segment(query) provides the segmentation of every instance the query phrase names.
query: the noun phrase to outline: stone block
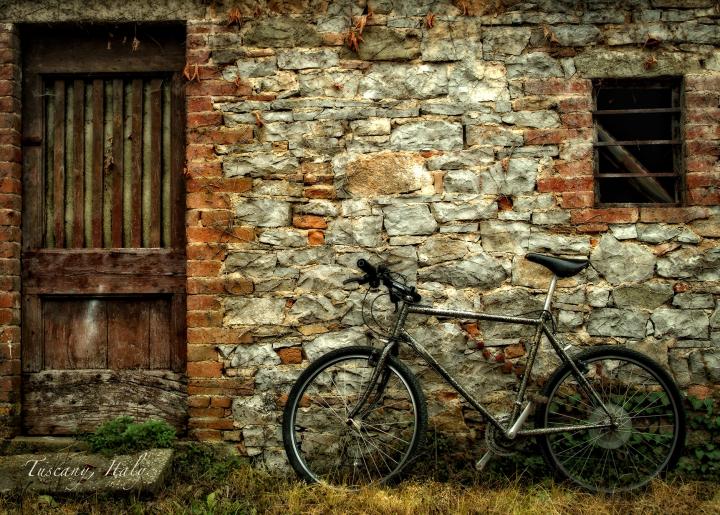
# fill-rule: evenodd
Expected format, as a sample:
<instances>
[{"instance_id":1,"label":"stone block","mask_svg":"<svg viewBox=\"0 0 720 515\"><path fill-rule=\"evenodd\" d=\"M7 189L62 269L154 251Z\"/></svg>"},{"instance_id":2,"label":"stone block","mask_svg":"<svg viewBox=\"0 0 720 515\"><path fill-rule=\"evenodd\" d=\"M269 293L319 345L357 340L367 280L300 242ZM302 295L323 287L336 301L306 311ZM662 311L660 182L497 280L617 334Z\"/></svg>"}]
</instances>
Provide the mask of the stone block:
<instances>
[{"instance_id":1,"label":"stone block","mask_svg":"<svg viewBox=\"0 0 720 515\"><path fill-rule=\"evenodd\" d=\"M638 244L626 242L622 243L610 234L605 234L598 245L593 251L591 255L592 266L612 284L619 284L634 281L643 281L653 276L656 260L652 252Z\"/></svg>"},{"instance_id":2,"label":"stone block","mask_svg":"<svg viewBox=\"0 0 720 515\"><path fill-rule=\"evenodd\" d=\"M497 203L493 201L487 202L479 202L465 202L461 203L441 202L432 203L431 208L436 220L441 223L456 221L467 221L482 220L494 218L497 213Z\"/></svg>"},{"instance_id":3,"label":"stone block","mask_svg":"<svg viewBox=\"0 0 720 515\"><path fill-rule=\"evenodd\" d=\"M257 199L251 200L243 198L235 202L234 208L237 219L244 223L260 227L280 227L290 225L291 217L291 207L288 202L265 199Z\"/></svg>"},{"instance_id":4,"label":"stone block","mask_svg":"<svg viewBox=\"0 0 720 515\"><path fill-rule=\"evenodd\" d=\"M327 49L321 49L303 50L294 49L290 50L282 50L277 52L277 64L278 68L295 70L313 68L329 68L338 65L338 56L335 51Z\"/></svg>"},{"instance_id":5,"label":"stone block","mask_svg":"<svg viewBox=\"0 0 720 515\"><path fill-rule=\"evenodd\" d=\"M360 44L357 54L358 58L362 60L380 61L385 60L411 60L420 57L420 40L417 33L413 31L400 30L379 26L370 26L366 27L362 35L363 40Z\"/></svg>"},{"instance_id":6,"label":"stone block","mask_svg":"<svg viewBox=\"0 0 720 515\"><path fill-rule=\"evenodd\" d=\"M474 287L485 289L495 288L503 282L506 276L505 270L499 261L485 253L479 252L466 259L449 263L445 263L418 269L418 275L421 282L431 281L451 285L457 288Z\"/></svg>"},{"instance_id":7,"label":"stone block","mask_svg":"<svg viewBox=\"0 0 720 515\"><path fill-rule=\"evenodd\" d=\"M633 310L609 308L599 308L592 311L589 318L587 328L588 333L592 336L626 337L635 338L644 338L646 333L646 326L649 318L649 314L640 312Z\"/></svg>"},{"instance_id":8,"label":"stone block","mask_svg":"<svg viewBox=\"0 0 720 515\"><path fill-rule=\"evenodd\" d=\"M654 309L668 302L673 296L673 290L672 285L666 283L651 281L647 281L637 284L623 285L616 287L613 291L613 299L616 306L622 308L631 308Z\"/></svg>"},{"instance_id":9,"label":"stone block","mask_svg":"<svg viewBox=\"0 0 720 515\"><path fill-rule=\"evenodd\" d=\"M314 25L308 24L305 18L293 18L285 16L264 18L260 20L250 22L250 26L243 38L243 44L247 46L283 48L308 47L320 46L322 40Z\"/></svg>"},{"instance_id":10,"label":"stone block","mask_svg":"<svg viewBox=\"0 0 720 515\"><path fill-rule=\"evenodd\" d=\"M454 261L463 258L468 252L468 245L465 241L451 238L444 236L431 236L419 246L417 251L418 263L422 266L431 265L446 261Z\"/></svg>"},{"instance_id":11,"label":"stone block","mask_svg":"<svg viewBox=\"0 0 720 515\"><path fill-rule=\"evenodd\" d=\"M389 236L406 235L415 235L432 234L437 229L437 223L431 213L427 205L423 204L409 204L407 205L394 205L386 206L383 210L385 216L384 221L384 226Z\"/></svg>"},{"instance_id":12,"label":"stone block","mask_svg":"<svg viewBox=\"0 0 720 515\"><path fill-rule=\"evenodd\" d=\"M345 169L346 182L345 189L354 196L369 197L381 195L388 195L413 192L424 188L429 189L432 185L432 179L430 173L424 168L424 160L415 153L403 153L384 152L376 154L360 155L346 164Z\"/></svg>"},{"instance_id":13,"label":"stone block","mask_svg":"<svg viewBox=\"0 0 720 515\"><path fill-rule=\"evenodd\" d=\"M720 280L720 248L701 249L697 248L681 248L665 255L658 259L657 266L657 274L663 277L684 278L706 281L716 281Z\"/></svg>"},{"instance_id":14,"label":"stone block","mask_svg":"<svg viewBox=\"0 0 720 515\"><path fill-rule=\"evenodd\" d=\"M469 18L457 18L451 22L439 21L431 28L424 28L421 44L421 56L423 61L457 61L474 54L482 54L482 44L480 40L480 27L476 20Z\"/></svg>"},{"instance_id":15,"label":"stone block","mask_svg":"<svg viewBox=\"0 0 720 515\"><path fill-rule=\"evenodd\" d=\"M672 305L682 309L713 309L716 305L712 294L706 294L687 292L682 293L678 293L674 296Z\"/></svg>"},{"instance_id":16,"label":"stone block","mask_svg":"<svg viewBox=\"0 0 720 515\"><path fill-rule=\"evenodd\" d=\"M605 48L599 49L590 48L577 55L575 59L575 65L579 74L584 77L605 78L617 78L650 77L672 75L681 76L687 73L701 71L702 67L699 57L680 52L655 51L652 55L656 58L657 64L651 68L647 68L645 63L649 55L647 51L636 49L610 50Z\"/></svg>"},{"instance_id":17,"label":"stone block","mask_svg":"<svg viewBox=\"0 0 720 515\"><path fill-rule=\"evenodd\" d=\"M379 246L382 242L382 236L383 216L362 216L355 218L340 218L335 220L330 223L327 233L326 240L328 244L343 245L360 245L366 247L374 247Z\"/></svg>"},{"instance_id":18,"label":"stone block","mask_svg":"<svg viewBox=\"0 0 720 515\"><path fill-rule=\"evenodd\" d=\"M695 339L700 338L708 339L709 333L709 322L707 314L700 310L686 310L666 308L656 310L652 315L651 319L654 325L654 334L656 338L668 337L689 338Z\"/></svg>"},{"instance_id":19,"label":"stone block","mask_svg":"<svg viewBox=\"0 0 720 515\"><path fill-rule=\"evenodd\" d=\"M227 326L238 325L280 325L284 322L286 304L285 299L267 298L229 297L224 300L225 315L223 323Z\"/></svg>"},{"instance_id":20,"label":"stone block","mask_svg":"<svg viewBox=\"0 0 720 515\"><path fill-rule=\"evenodd\" d=\"M483 32L483 52L486 59L492 59L502 55L520 55L527 45L530 39L531 31L530 27L487 27Z\"/></svg>"},{"instance_id":21,"label":"stone block","mask_svg":"<svg viewBox=\"0 0 720 515\"><path fill-rule=\"evenodd\" d=\"M481 243L483 248L487 251L494 252L505 252L519 254L523 253L527 249L528 241L530 234L530 225L520 222L488 221L480 224Z\"/></svg>"},{"instance_id":22,"label":"stone block","mask_svg":"<svg viewBox=\"0 0 720 515\"><path fill-rule=\"evenodd\" d=\"M440 120L434 121L411 122L400 125L393 130L390 137L390 143L393 148L400 150L446 150L461 149L463 145L463 130L460 124Z\"/></svg>"},{"instance_id":23,"label":"stone block","mask_svg":"<svg viewBox=\"0 0 720 515\"><path fill-rule=\"evenodd\" d=\"M447 94L448 86L447 67L443 65L411 65L400 63L378 63L365 73L359 84L358 93L362 98L375 100L384 99L423 99Z\"/></svg>"}]
</instances>

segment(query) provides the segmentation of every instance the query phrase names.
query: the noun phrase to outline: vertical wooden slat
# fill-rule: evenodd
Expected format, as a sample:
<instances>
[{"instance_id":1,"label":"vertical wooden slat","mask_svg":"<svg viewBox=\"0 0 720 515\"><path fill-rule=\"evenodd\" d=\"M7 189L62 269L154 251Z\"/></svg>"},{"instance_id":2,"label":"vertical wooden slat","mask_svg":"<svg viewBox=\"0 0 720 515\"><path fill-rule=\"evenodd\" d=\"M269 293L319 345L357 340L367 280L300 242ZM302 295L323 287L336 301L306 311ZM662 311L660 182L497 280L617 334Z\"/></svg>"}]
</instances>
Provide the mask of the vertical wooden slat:
<instances>
[{"instance_id":1,"label":"vertical wooden slat","mask_svg":"<svg viewBox=\"0 0 720 515\"><path fill-rule=\"evenodd\" d=\"M155 301L142 299L116 300L107 302L108 324L107 330L108 352L108 368L116 370L140 368L148 369L149 361L149 317L150 305Z\"/></svg>"},{"instance_id":2,"label":"vertical wooden slat","mask_svg":"<svg viewBox=\"0 0 720 515\"><path fill-rule=\"evenodd\" d=\"M187 355L186 334L186 319L187 315L186 306L186 298L185 294L173 294L170 307L170 340L172 369L177 372L184 372Z\"/></svg>"},{"instance_id":3,"label":"vertical wooden slat","mask_svg":"<svg viewBox=\"0 0 720 515\"><path fill-rule=\"evenodd\" d=\"M97 79L93 81L92 89L93 103L92 111L93 115L92 124L93 142L92 157L93 161L92 166L92 247L100 249L103 245L103 155L104 146L103 141L104 117L104 87L102 79Z\"/></svg>"},{"instance_id":4,"label":"vertical wooden slat","mask_svg":"<svg viewBox=\"0 0 720 515\"><path fill-rule=\"evenodd\" d=\"M24 295L22 306L22 368L23 372L37 372L42 370L44 358L43 353L42 312L41 298L36 295Z\"/></svg>"},{"instance_id":5,"label":"vertical wooden slat","mask_svg":"<svg viewBox=\"0 0 720 515\"><path fill-rule=\"evenodd\" d=\"M174 340L170 328L170 300L166 298L153 301L150 305L149 336L149 369L172 369L172 357L173 353L171 348Z\"/></svg>"},{"instance_id":6,"label":"vertical wooden slat","mask_svg":"<svg viewBox=\"0 0 720 515\"><path fill-rule=\"evenodd\" d=\"M64 153L65 147L64 143L65 139L65 82L62 80L55 80L54 85L55 118L54 137L54 190L53 194L54 212L54 226L55 248L65 248L65 231L64 222L65 214L64 210L65 198L65 157Z\"/></svg>"},{"instance_id":7,"label":"vertical wooden slat","mask_svg":"<svg viewBox=\"0 0 720 515\"><path fill-rule=\"evenodd\" d=\"M85 123L84 118L85 103L84 94L85 89L83 80L74 80L74 87L73 133L74 143L73 168L74 192L73 247L84 247L84 169L85 165L84 160L85 147L84 142L84 127Z\"/></svg>"},{"instance_id":8,"label":"vertical wooden slat","mask_svg":"<svg viewBox=\"0 0 720 515\"><path fill-rule=\"evenodd\" d=\"M42 143L45 136L45 130L44 87L43 80L37 75L26 76L23 86L23 136L28 141L32 141L33 145L23 145L23 201L22 223L23 229L22 240L23 250L34 249L42 246L44 232L46 225L44 214L46 192L44 176L45 160Z\"/></svg>"},{"instance_id":9,"label":"vertical wooden slat","mask_svg":"<svg viewBox=\"0 0 720 515\"><path fill-rule=\"evenodd\" d=\"M151 140L150 149L151 154L150 159L150 236L149 247L160 247L161 225L161 184L162 120L161 116L162 84L162 80L156 79L151 81L150 92L150 106L151 110L150 121L150 136Z\"/></svg>"},{"instance_id":10,"label":"vertical wooden slat","mask_svg":"<svg viewBox=\"0 0 720 515\"><path fill-rule=\"evenodd\" d=\"M131 228L131 247L138 248L142 246L142 164L143 137L142 122L143 114L142 110L143 106L143 83L142 79L135 79L132 83L132 124L131 133L132 155L132 172L131 215L132 219Z\"/></svg>"},{"instance_id":11,"label":"vertical wooden slat","mask_svg":"<svg viewBox=\"0 0 720 515\"><path fill-rule=\"evenodd\" d=\"M172 78L171 101L171 156L171 173L170 188L171 210L170 221L171 229L170 247L178 249L185 249L185 184L183 172L185 160L185 114L184 81L180 73L175 73Z\"/></svg>"},{"instance_id":12,"label":"vertical wooden slat","mask_svg":"<svg viewBox=\"0 0 720 515\"><path fill-rule=\"evenodd\" d=\"M124 98L123 83L123 79L115 79L113 82L113 127L112 156L113 160L112 173L112 190L111 239L113 248L119 248L123 246L123 173L124 169L123 162L124 155L123 148L123 102Z\"/></svg>"},{"instance_id":13,"label":"vertical wooden slat","mask_svg":"<svg viewBox=\"0 0 720 515\"><path fill-rule=\"evenodd\" d=\"M99 299L77 300L61 299L63 300L47 300L43 301L44 351L44 369L67 369L71 370L88 369L103 369L107 367L106 352L108 335L107 326L106 301Z\"/></svg>"}]
</instances>

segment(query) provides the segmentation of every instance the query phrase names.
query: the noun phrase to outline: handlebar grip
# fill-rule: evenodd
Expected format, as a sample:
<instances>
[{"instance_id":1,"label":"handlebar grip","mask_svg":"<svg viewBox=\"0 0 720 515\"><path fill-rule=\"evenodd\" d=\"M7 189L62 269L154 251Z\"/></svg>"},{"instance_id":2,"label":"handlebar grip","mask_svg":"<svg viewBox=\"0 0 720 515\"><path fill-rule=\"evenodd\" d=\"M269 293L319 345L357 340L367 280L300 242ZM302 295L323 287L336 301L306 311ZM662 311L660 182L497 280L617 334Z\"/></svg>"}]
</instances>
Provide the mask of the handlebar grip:
<instances>
[{"instance_id":1,"label":"handlebar grip","mask_svg":"<svg viewBox=\"0 0 720 515\"><path fill-rule=\"evenodd\" d=\"M375 275L376 273L375 267L372 265L366 260L362 258L358 259L357 264L358 268L364 272L367 273Z\"/></svg>"}]
</instances>

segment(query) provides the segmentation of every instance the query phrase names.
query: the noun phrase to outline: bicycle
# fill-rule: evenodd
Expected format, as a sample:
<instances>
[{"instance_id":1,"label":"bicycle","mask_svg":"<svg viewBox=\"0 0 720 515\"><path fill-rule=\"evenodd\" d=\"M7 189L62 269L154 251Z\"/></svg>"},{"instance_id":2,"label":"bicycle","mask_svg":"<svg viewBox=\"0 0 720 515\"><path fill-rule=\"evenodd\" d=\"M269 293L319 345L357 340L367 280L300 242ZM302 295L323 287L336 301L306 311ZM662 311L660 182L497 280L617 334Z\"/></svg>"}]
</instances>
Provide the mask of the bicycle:
<instances>
[{"instance_id":1,"label":"bicycle","mask_svg":"<svg viewBox=\"0 0 720 515\"><path fill-rule=\"evenodd\" d=\"M519 437L536 437L546 462L561 476L590 491L613 493L640 488L675 465L683 450L686 431L682 396L670 375L657 363L641 353L623 347L606 345L592 347L572 356L554 334L554 324L550 310L558 278L572 277L587 267L590 261L564 259L530 253L525 258L548 268L553 273L542 311L537 317L513 316L435 308L421 304L421 296L385 266L375 267L362 258L357 263L364 276L346 280L375 288L384 284L397 311L389 336L382 339L383 347L353 346L334 350L317 359L301 374L288 396L283 417L283 442L291 466L305 481L352 487L394 481L408 465L423 441L428 419L424 395L416 377L399 357L399 346L404 343L418 355L487 420L488 450L475 465L480 471L494 454L502 455ZM534 337L527 352L527 361L509 417L495 417L459 383L438 361L403 328L409 314L535 326ZM526 398L531 373L544 335L562 362L550 376L541 394ZM534 428L523 427L534 410Z\"/></svg>"}]
</instances>

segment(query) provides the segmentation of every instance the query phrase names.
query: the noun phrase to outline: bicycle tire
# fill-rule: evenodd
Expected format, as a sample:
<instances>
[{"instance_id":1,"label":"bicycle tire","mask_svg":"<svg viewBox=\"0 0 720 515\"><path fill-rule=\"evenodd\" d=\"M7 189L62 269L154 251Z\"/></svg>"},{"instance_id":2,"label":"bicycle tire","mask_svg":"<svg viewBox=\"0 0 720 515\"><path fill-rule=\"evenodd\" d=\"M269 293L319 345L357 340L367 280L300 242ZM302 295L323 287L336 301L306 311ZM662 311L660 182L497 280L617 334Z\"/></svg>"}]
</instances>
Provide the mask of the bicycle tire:
<instances>
[{"instance_id":1,"label":"bicycle tire","mask_svg":"<svg viewBox=\"0 0 720 515\"><path fill-rule=\"evenodd\" d=\"M305 481L355 488L371 484L385 484L397 478L404 471L423 440L427 424L427 410L424 395L417 379L406 365L393 356L389 356L387 366L390 376L382 395L363 415L356 417L357 425L348 426L343 419L353 405L352 398L362 392L374 367L373 362L379 355L378 349L365 346L353 346L332 351L312 363L300 376L291 390L283 414L283 440L286 454L292 467ZM410 409L410 416L403 416L404 408ZM339 413L332 405L344 410ZM386 442L392 438L392 446Z\"/></svg>"},{"instance_id":2,"label":"bicycle tire","mask_svg":"<svg viewBox=\"0 0 720 515\"><path fill-rule=\"evenodd\" d=\"M545 461L561 476L590 491L612 493L641 488L654 478L662 475L676 464L683 450L686 432L685 413L680 392L670 375L658 364L647 356L627 348L612 346L601 346L584 351L573 359L615 418L617 428L581 430L537 436ZM608 419L607 415L592 396L580 388L569 364L564 364L556 370L544 388L545 403L538 407L535 414L535 428L544 428L565 425L599 424Z\"/></svg>"}]
</instances>

